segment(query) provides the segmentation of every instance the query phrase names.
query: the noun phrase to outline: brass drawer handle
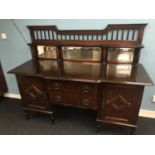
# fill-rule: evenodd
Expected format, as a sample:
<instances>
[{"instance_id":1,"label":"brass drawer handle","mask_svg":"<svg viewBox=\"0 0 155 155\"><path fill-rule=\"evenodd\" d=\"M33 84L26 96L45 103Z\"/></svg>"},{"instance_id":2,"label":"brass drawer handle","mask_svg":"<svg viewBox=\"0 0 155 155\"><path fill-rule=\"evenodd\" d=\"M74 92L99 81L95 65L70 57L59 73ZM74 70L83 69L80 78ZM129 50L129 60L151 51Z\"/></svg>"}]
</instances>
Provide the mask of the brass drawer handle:
<instances>
[{"instance_id":1,"label":"brass drawer handle","mask_svg":"<svg viewBox=\"0 0 155 155\"><path fill-rule=\"evenodd\" d=\"M59 101L63 101L62 100L61 96L57 95L56 97L56 101L61 102Z\"/></svg>"},{"instance_id":2,"label":"brass drawer handle","mask_svg":"<svg viewBox=\"0 0 155 155\"><path fill-rule=\"evenodd\" d=\"M86 106L88 106L90 102L91 101L87 98L84 98L82 101L82 103Z\"/></svg>"},{"instance_id":3,"label":"brass drawer handle","mask_svg":"<svg viewBox=\"0 0 155 155\"><path fill-rule=\"evenodd\" d=\"M91 88L87 85L84 85L82 89L83 89L83 92L88 93L90 89Z\"/></svg>"},{"instance_id":4,"label":"brass drawer handle","mask_svg":"<svg viewBox=\"0 0 155 155\"><path fill-rule=\"evenodd\" d=\"M54 89L59 89L60 88L60 84L58 83L54 83L53 86Z\"/></svg>"}]
</instances>

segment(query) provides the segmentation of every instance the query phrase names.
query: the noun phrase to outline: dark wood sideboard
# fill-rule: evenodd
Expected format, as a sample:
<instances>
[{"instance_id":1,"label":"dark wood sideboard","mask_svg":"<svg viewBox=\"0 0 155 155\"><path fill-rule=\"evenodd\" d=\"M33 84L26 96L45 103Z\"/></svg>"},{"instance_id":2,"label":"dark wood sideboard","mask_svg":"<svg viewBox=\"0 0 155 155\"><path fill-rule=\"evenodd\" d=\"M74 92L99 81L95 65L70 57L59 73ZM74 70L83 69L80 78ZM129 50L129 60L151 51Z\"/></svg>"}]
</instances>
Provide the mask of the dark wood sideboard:
<instances>
[{"instance_id":1,"label":"dark wood sideboard","mask_svg":"<svg viewBox=\"0 0 155 155\"><path fill-rule=\"evenodd\" d=\"M137 126L137 121L143 93L144 87L153 85L153 83L149 77L142 64L139 63L140 53L141 49L143 48L142 43L143 34L146 24L120 24L118 25L109 25L103 30L60 30L55 26L28 26L30 32L32 43L29 44L32 55L32 59L12 70L8 73L14 73L16 76L23 103L23 108L29 115L29 112L38 112L46 114L50 116L52 121L54 120L54 111L55 105L70 106L85 109L91 109L97 112L97 117L96 119L98 132L101 129L102 125L107 124L122 125L120 126L128 127L133 134Z\"/></svg>"},{"instance_id":2,"label":"dark wood sideboard","mask_svg":"<svg viewBox=\"0 0 155 155\"><path fill-rule=\"evenodd\" d=\"M1 64L0 62L0 96L4 96L2 95L7 92L7 87L6 82L3 71Z\"/></svg>"}]
</instances>

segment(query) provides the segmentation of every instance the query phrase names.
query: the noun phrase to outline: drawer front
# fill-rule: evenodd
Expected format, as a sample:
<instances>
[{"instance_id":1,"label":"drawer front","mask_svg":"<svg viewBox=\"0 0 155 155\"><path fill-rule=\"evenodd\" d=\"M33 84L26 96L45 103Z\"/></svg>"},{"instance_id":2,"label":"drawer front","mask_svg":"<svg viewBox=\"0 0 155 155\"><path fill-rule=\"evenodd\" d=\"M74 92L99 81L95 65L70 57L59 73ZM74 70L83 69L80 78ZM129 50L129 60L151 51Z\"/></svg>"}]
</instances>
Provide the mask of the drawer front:
<instances>
[{"instance_id":1,"label":"drawer front","mask_svg":"<svg viewBox=\"0 0 155 155\"><path fill-rule=\"evenodd\" d=\"M48 88L51 99L51 102L54 103L61 104L78 107L91 108L96 109L97 105L97 85L88 83L80 82L76 82L64 81L52 80L54 81L49 81Z\"/></svg>"},{"instance_id":2,"label":"drawer front","mask_svg":"<svg viewBox=\"0 0 155 155\"><path fill-rule=\"evenodd\" d=\"M65 91L63 91L64 104L67 105L71 106L75 106L76 107L78 105L79 101L79 92Z\"/></svg>"},{"instance_id":3,"label":"drawer front","mask_svg":"<svg viewBox=\"0 0 155 155\"><path fill-rule=\"evenodd\" d=\"M113 123L113 122L117 123L134 124L132 125L136 124L138 117L139 110L140 108L143 91L143 86L132 86L117 84L104 84L103 87L103 95L102 93L103 98L100 110L100 119L105 121Z\"/></svg>"},{"instance_id":4,"label":"drawer front","mask_svg":"<svg viewBox=\"0 0 155 155\"><path fill-rule=\"evenodd\" d=\"M95 94L93 95L97 94L97 85L93 84L83 83L81 83L81 88L80 89L83 95L84 94Z\"/></svg>"},{"instance_id":5,"label":"drawer front","mask_svg":"<svg viewBox=\"0 0 155 155\"><path fill-rule=\"evenodd\" d=\"M83 93L93 94L97 94L97 85L95 84L86 83L82 82L75 82L61 81L53 80L55 81L50 81L49 84L50 89L56 90L60 90L73 91L77 91Z\"/></svg>"}]
</instances>

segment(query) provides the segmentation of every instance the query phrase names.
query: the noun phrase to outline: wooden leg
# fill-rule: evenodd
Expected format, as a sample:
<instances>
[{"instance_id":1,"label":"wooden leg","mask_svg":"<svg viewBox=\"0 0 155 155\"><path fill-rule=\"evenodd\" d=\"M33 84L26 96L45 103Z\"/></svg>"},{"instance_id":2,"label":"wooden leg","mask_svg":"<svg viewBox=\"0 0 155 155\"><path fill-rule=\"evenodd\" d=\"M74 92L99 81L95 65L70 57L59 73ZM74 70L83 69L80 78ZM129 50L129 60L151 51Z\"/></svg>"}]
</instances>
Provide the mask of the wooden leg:
<instances>
[{"instance_id":1,"label":"wooden leg","mask_svg":"<svg viewBox=\"0 0 155 155\"><path fill-rule=\"evenodd\" d=\"M134 135L136 130L136 128L131 128L130 131L130 135Z\"/></svg>"},{"instance_id":2,"label":"wooden leg","mask_svg":"<svg viewBox=\"0 0 155 155\"><path fill-rule=\"evenodd\" d=\"M102 125L101 124L97 124L96 130L96 134L100 134L102 130Z\"/></svg>"},{"instance_id":3,"label":"wooden leg","mask_svg":"<svg viewBox=\"0 0 155 155\"><path fill-rule=\"evenodd\" d=\"M26 119L29 120L30 118L30 112L27 111L26 114Z\"/></svg>"},{"instance_id":4,"label":"wooden leg","mask_svg":"<svg viewBox=\"0 0 155 155\"><path fill-rule=\"evenodd\" d=\"M51 121L51 123L52 125L56 123L55 122L54 115L52 114L50 119Z\"/></svg>"},{"instance_id":5,"label":"wooden leg","mask_svg":"<svg viewBox=\"0 0 155 155\"><path fill-rule=\"evenodd\" d=\"M54 110L51 111L53 111L50 118L52 126L54 123L55 125L55 120L54 113L55 115Z\"/></svg>"}]
</instances>

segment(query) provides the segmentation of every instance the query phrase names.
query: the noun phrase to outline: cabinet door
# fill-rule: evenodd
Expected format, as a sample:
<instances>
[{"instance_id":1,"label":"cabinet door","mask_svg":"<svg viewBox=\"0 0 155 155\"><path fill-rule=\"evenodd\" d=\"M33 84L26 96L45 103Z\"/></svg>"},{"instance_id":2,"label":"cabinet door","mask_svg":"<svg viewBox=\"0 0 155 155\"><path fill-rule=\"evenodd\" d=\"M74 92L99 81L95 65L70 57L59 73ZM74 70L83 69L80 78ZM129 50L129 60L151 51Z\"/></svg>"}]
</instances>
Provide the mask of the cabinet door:
<instances>
[{"instance_id":1,"label":"cabinet door","mask_svg":"<svg viewBox=\"0 0 155 155\"><path fill-rule=\"evenodd\" d=\"M24 76L20 78L21 89L22 89L21 91L24 104L24 106L28 107L29 108L37 109L42 110L47 110L49 107L48 101L47 101L46 84L44 80L43 79L36 77L32 77Z\"/></svg>"},{"instance_id":2,"label":"cabinet door","mask_svg":"<svg viewBox=\"0 0 155 155\"><path fill-rule=\"evenodd\" d=\"M130 124L135 125L137 121L138 115L142 97L143 91L143 86L126 85L120 84L104 84L102 90L103 90L102 95L103 96L102 100L102 104L100 110L100 119L107 123L124 124Z\"/></svg>"}]
</instances>

